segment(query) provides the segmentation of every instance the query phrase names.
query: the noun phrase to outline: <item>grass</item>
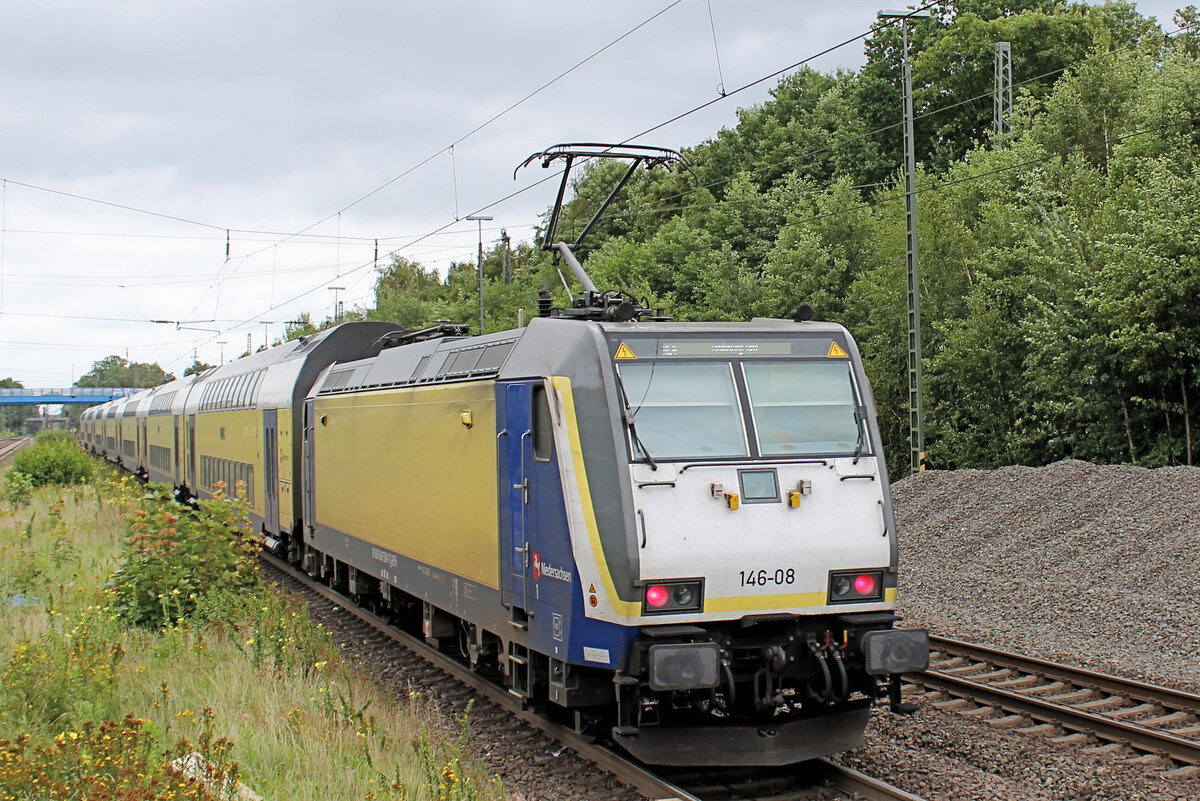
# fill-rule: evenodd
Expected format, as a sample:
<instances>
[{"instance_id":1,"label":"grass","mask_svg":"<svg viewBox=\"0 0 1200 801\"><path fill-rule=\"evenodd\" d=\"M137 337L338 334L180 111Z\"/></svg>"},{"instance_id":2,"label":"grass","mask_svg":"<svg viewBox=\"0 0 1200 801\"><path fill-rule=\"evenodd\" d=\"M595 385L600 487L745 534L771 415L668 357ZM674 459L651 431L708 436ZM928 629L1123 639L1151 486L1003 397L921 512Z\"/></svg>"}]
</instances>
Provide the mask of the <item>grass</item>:
<instances>
[{"instance_id":1,"label":"grass","mask_svg":"<svg viewBox=\"0 0 1200 801\"><path fill-rule=\"evenodd\" d=\"M424 700L414 695L400 701L348 664L326 633L294 598L240 574L237 585L210 592L190 584L196 572L145 567L162 555L144 550L168 541L162 521L179 517L132 479L102 468L90 485L38 488L25 507L0 507L0 799L81 798L98 799L209 798L232 792L234 778L268 799L428 799L435 801L502 798L503 790L469 755L469 722L461 721L458 736L439 734ZM195 752L204 754L214 776L207 787L183 780L168 764ZM165 610L155 621L134 623L126 589L132 576L142 581L140 599L155 599Z\"/></svg>"}]
</instances>

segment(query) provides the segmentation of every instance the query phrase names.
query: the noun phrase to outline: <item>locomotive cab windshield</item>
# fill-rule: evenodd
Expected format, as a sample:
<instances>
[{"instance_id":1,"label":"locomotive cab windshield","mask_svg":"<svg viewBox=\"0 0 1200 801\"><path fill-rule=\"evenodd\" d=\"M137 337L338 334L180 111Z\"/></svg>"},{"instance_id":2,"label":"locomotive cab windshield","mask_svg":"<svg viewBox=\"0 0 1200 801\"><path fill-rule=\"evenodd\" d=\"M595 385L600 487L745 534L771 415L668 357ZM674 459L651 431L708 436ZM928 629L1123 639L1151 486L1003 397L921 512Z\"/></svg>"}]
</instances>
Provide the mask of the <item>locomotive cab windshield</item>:
<instances>
[{"instance_id":1,"label":"locomotive cab windshield","mask_svg":"<svg viewBox=\"0 0 1200 801\"><path fill-rule=\"evenodd\" d=\"M635 461L673 461L743 459L779 459L870 455L870 437L864 421L861 396L850 360L844 356L828 357L831 340L827 337L804 350L824 347L825 353L798 360L791 354L804 342L768 340L756 343L658 341L652 358L629 358L636 346L622 340L617 347L617 371L627 409L631 458ZM835 352L846 353L840 344Z\"/></svg>"}]
</instances>

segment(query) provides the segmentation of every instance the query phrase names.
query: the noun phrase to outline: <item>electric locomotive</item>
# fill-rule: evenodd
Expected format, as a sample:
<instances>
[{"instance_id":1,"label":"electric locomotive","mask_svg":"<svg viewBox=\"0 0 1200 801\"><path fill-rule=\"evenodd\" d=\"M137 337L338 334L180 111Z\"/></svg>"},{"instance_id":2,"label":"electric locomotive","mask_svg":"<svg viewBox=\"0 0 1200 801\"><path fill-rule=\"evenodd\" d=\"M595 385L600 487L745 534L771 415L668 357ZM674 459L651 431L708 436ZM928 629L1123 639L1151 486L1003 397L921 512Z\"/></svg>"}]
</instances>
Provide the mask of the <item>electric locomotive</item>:
<instances>
[{"instance_id":1,"label":"electric locomotive","mask_svg":"<svg viewBox=\"0 0 1200 801\"><path fill-rule=\"evenodd\" d=\"M104 444L100 426L118 421L131 433L107 438L173 469L184 494L205 497L219 481L243 480L265 545L368 605L499 676L515 696L569 714L649 764L785 764L857 746L876 699L898 700L899 673L924 667L929 653L924 632L893 629L898 543L873 403L855 343L844 328L824 322L758 319L745 324L664 322L620 296L593 294L588 303L535 318L524 328L474 337L451 325L415 333L357 322L220 369L142 400L131 419L107 417L129 403L100 407L83 418L85 439ZM353 344L306 381L255 395L255 379L223 380L285 365L293 383L319 342ZM153 434L154 409L188 412L174 418L179 437ZM282 421L294 418L297 447L292 449Z\"/></svg>"},{"instance_id":2,"label":"electric locomotive","mask_svg":"<svg viewBox=\"0 0 1200 801\"><path fill-rule=\"evenodd\" d=\"M781 320L723 323L620 322L553 316L534 318L526 328L467 338L440 329L407 336L370 359L330 365L305 400L306 532L291 552L313 575L321 575L379 610L419 621L428 640L500 671L511 692L532 703L546 703L608 728L615 742L648 764L784 764L857 746L875 698L898 698L898 673L923 667L929 657L924 632L893 629L898 544L872 401L853 338L837 324Z\"/></svg>"}]
</instances>

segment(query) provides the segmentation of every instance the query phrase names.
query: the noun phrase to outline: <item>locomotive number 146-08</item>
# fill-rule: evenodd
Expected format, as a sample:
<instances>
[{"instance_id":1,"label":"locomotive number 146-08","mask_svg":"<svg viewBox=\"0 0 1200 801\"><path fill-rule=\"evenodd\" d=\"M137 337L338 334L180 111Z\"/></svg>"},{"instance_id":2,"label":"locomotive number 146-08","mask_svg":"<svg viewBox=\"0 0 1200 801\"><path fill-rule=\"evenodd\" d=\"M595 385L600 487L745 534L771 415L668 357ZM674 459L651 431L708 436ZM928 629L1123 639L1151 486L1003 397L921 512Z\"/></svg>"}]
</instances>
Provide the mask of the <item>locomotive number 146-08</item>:
<instances>
[{"instance_id":1,"label":"locomotive number 146-08","mask_svg":"<svg viewBox=\"0 0 1200 801\"><path fill-rule=\"evenodd\" d=\"M773 570L763 569L744 571L739 571L740 585L745 586L790 585L795 583L795 570L791 568L778 568Z\"/></svg>"}]
</instances>

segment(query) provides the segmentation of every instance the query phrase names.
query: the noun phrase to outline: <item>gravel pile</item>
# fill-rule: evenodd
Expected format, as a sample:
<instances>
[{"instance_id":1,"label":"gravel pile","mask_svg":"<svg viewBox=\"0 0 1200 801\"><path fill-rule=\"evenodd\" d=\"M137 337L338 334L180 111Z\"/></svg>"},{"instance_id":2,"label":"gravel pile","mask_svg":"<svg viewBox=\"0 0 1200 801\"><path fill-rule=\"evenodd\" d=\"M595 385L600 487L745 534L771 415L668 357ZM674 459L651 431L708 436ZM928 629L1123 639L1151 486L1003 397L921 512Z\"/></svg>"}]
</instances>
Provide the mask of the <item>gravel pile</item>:
<instances>
[{"instance_id":1,"label":"gravel pile","mask_svg":"<svg viewBox=\"0 0 1200 801\"><path fill-rule=\"evenodd\" d=\"M1200 468L1164 468L1155 470L1067 461L1040 468L1011 467L990 471L930 471L903 480L892 488L901 541L900 602L906 625L926 626L934 633L1200 692L1200 592ZM878 711L868 733L868 744L839 760L929 799L1200 799L1200 780L1168 777L1151 765L990 726L984 722L926 706L911 718Z\"/></svg>"},{"instance_id":2,"label":"gravel pile","mask_svg":"<svg viewBox=\"0 0 1200 801\"><path fill-rule=\"evenodd\" d=\"M1041 468L1010 467L989 471L930 471L904 479L892 488L901 542L900 605L908 625L923 625L940 634L1179 687L1200 689L1200 482L1200 469L1184 467L1147 469L1066 461Z\"/></svg>"}]
</instances>

